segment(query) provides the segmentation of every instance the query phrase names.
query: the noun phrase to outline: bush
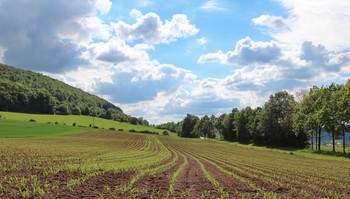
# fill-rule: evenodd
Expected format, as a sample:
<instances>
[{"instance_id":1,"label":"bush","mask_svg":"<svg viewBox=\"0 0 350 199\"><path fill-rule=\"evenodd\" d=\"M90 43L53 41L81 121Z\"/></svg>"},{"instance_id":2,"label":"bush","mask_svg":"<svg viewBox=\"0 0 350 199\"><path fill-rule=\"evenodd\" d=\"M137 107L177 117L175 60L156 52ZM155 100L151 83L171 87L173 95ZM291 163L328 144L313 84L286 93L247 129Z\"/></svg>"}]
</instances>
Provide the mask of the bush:
<instances>
[{"instance_id":1,"label":"bush","mask_svg":"<svg viewBox=\"0 0 350 199\"><path fill-rule=\"evenodd\" d=\"M116 128L112 127L110 128L108 129L110 130L116 130Z\"/></svg>"},{"instance_id":2,"label":"bush","mask_svg":"<svg viewBox=\"0 0 350 199\"><path fill-rule=\"evenodd\" d=\"M36 122L36 120L34 119L30 119L29 122Z\"/></svg>"},{"instance_id":3,"label":"bush","mask_svg":"<svg viewBox=\"0 0 350 199\"><path fill-rule=\"evenodd\" d=\"M124 131L124 129L118 129L118 131Z\"/></svg>"},{"instance_id":4,"label":"bush","mask_svg":"<svg viewBox=\"0 0 350 199\"><path fill-rule=\"evenodd\" d=\"M99 127L97 126L93 126L93 128L99 129Z\"/></svg>"},{"instance_id":5,"label":"bush","mask_svg":"<svg viewBox=\"0 0 350 199\"><path fill-rule=\"evenodd\" d=\"M163 131L163 135L169 135L168 131Z\"/></svg>"},{"instance_id":6,"label":"bush","mask_svg":"<svg viewBox=\"0 0 350 199\"><path fill-rule=\"evenodd\" d=\"M72 126L76 126L76 125L75 121L72 125Z\"/></svg>"},{"instance_id":7,"label":"bush","mask_svg":"<svg viewBox=\"0 0 350 199\"><path fill-rule=\"evenodd\" d=\"M59 124L60 123L56 121L55 124Z\"/></svg>"},{"instance_id":8,"label":"bush","mask_svg":"<svg viewBox=\"0 0 350 199\"><path fill-rule=\"evenodd\" d=\"M130 129L129 132L136 132L136 130L132 129Z\"/></svg>"}]
</instances>

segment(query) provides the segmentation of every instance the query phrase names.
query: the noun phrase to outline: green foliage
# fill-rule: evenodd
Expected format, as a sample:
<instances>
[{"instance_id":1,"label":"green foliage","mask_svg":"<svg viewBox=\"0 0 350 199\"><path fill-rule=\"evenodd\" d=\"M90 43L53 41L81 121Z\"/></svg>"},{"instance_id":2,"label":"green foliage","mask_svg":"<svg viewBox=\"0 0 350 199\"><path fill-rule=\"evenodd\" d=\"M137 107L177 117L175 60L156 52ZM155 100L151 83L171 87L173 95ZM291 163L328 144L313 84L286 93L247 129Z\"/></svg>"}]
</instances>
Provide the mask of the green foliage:
<instances>
[{"instance_id":1,"label":"green foliage","mask_svg":"<svg viewBox=\"0 0 350 199\"><path fill-rule=\"evenodd\" d=\"M181 124L179 134L179 136L184 137L189 137L193 138L196 137L200 137L193 132L195 126L199 120L199 118L197 116L189 114L186 115L188 116L186 116Z\"/></svg>"},{"instance_id":2,"label":"green foliage","mask_svg":"<svg viewBox=\"0 0 350 199\"><path fill-rule=\"evenodd\" d=\"M108 119L125 122L129 122L129 116L123 113L123 111L118 107L105 100L68 85L64 83L41 74L19 69L5 65L0 64L0 111L5 111L29 113L54 114L60 114L67 115L71 114L78 115L92 115ZM147 124L144 119L142 122L136 122L136 124Z\"/></svg>"},{"instance_id":3,"label":"green foliage","mask_svg":"<svg viewBox=\"0 0 350 199\"><path fill-rule=\"evenodd\" d=\"M237 134L237 141L245 143L249 143L252 138L252 136L249 131L249 123L250 119L253 119L253 109L250 108L252 107L246 107L237 113L234 118L234 123L236 128Z\"/></svg>"},{"instance_id":4,"label":"green foliage","mask_svg":"<svg viewBox=\"0 0 350 199\"><path fill-rule=\"evenodd\" d=\"M199 120L198 120L194 128L193 133L198 137L202 137L215 138L214 129L215 131L213 121L211 121L209 117L206 115Z\"/></svg>"}]
</instances>

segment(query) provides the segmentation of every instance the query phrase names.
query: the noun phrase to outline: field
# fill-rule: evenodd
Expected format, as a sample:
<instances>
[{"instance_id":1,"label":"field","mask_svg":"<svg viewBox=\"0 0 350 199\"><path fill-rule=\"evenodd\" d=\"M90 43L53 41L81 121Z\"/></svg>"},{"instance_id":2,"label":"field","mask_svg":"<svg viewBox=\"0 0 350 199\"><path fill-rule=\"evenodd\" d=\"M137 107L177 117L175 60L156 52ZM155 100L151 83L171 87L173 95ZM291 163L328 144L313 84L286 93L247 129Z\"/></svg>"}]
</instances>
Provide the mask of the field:
<instances>
[{"instance_id":1,"label":"field","mask_svg":"<svg viewBox=\"0 0 350 199\"><path fill-rule=\"evenodd\" d=\"M234 144L212 140L192 139L183 139L173 136L153 135L102 130L93 132L71 133L55 136L25 137L24 133L15 138L0 138L0 198L319 198L350 198L350 160L345 158L323 158L319 155L315 158L278 151L272 151L251 147L244 147ZM4 134L3 129L0 134ZM36 123L32 125L41 125Z\"/></svg>"},{"instance_id":2,"label":"field","mask_svg":"<svg viewBox=\"0 0 350 199\"><path fill-rule=\"evenodd\" d=\"M73 133L85 131L94 131L90 128L81 128L70 126L51 124L46 124L30 122L21 121L4 119L0 119L0 138L5 138L28 137L37 137L56 136Z\"/></svg>"},{"instance_id":3,"label":"field","mask_svg":"<svg viewBox=\"0 0 350 199\"><path fill-rule=\"evenodd\" d=\"M117 130L121 129L124 131L134 130L138 131L145 130L152 132L157 132L162 134L163 130L156 129L152 127L147 127L138 125L134 125L127 123L119 122L95 117L87 116L65 115L54 115L32 114L19 113L7 112L0 112L1 116L6 119L24 121L35 120L37 123L64 124L68 126L72 126L74 122L76 126L84 126L82 127L96 126L102 129L108 129L113 128Z\"/></svg>"}]
</instances>

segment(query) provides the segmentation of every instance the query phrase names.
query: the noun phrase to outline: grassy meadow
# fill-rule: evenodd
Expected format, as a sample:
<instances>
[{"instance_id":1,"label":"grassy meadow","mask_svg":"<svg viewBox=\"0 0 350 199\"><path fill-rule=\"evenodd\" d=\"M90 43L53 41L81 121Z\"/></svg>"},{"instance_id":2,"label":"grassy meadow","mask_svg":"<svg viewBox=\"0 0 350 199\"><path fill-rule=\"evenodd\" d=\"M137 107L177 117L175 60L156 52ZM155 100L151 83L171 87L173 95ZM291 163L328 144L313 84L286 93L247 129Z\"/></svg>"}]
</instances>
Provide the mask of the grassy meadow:
<instances>
[{"instance_id":1,"label":"grassy meadow","mask_svg":"<svg viewBox=\"0 0 350 199\"><path fill-rule=\"evenodd\" d=\"M94 117L88 116L66 115L54 115L32 114L21 113L7 112L0 112L3 119L25 121L34 120L38 123L49 124L47 123L54 124L58 124L68 126L73 126L73 122L78 126L87 127L92 126L96 126L102 129L107 129L114 128L115 130L128 131L132 130L139 131L145 131L156 132L160 134L163 133L163 130L155 129L157 128L138 125L134 125L127 123L110 120ZM173 135L175 134L169 133ZM82 131L81 130L76 131Z\"/></svg>"},{"instance_id":2,"label":"grassy meadow","mask_svg":"<svg viewBox=\"0 0 350 199\"><path fill-rule=\"evenodd\" d=\"M39 123L22 121L6 119L0 119L0 138L4 138L27 137L37 137L56 136L73 133L88 131L93 131L92 129L86 128L81 128L70 126L50 124Z\"/></svg>"}]
</instances>

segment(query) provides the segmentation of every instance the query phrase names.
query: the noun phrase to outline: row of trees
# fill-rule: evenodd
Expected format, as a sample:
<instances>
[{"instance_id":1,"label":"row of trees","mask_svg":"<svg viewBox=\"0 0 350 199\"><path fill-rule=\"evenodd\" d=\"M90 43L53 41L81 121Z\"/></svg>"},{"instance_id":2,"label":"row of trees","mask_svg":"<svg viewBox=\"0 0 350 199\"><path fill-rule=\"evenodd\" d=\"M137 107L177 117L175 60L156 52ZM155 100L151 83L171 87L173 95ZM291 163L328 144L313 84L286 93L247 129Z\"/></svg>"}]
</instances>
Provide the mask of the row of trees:
<instances>
[{"instance_id":1,"label":"row of trees","mask_svg":"<svg viewBox=\"0 0 350 199\"><path fill-rule=\"evenodd\" d=\"M305 132L313 138L316 137L316 149L321 151L321 131L323 129L330 133L332 138L333 153L335 150L335 137L342 135L343 139L343 153L345 153L345 147L346 143L345 136L345 132L349 130L350 120L350 80L344 85L331 84L329 87L312 87L309 92L301 95L301 99L295 110L293 121L293 128L296 133L301 133Z\"/></svg>"},{"instance_id":2,"label":"row of trees","mask_svg":"<svg viewBox=\"0 0 350 199\"><path fill-rule=\"evenodd\" d=\"M309 138L317 137L317 149L320 150L321 146L321 130L323 129L331 133L333 138L333 151L335 151L335 136L343 134L344 154L345 152L345 133L350 120L350 79L346 85L340 85L332 84L327 87L314 87L307 91L299 93L296 101L294 96L285 91L278 92L270 96L269 100L265 103L263 107L258 107L254 109L250 107L246 107L240 110L234 108L231 113L223 114L218 117L212 116L205 116L201 118L194 115L189 114L179 123L168 123L157 126L158 128L167 129L176 133L182 137L204 137L213 138L217 132L226 140L231 141L236 141L244 143L252 143L260 145L286 147L296 147L300 148L305 147L309 144Z\"/></svg>"}]
</instances>

